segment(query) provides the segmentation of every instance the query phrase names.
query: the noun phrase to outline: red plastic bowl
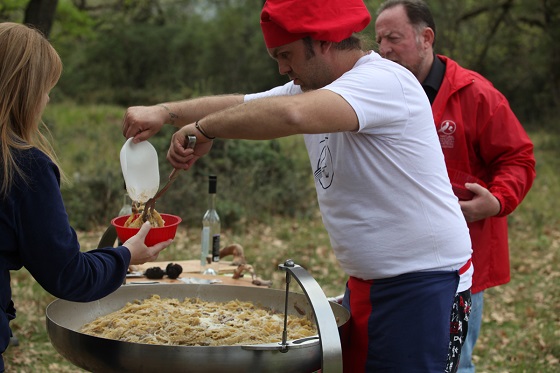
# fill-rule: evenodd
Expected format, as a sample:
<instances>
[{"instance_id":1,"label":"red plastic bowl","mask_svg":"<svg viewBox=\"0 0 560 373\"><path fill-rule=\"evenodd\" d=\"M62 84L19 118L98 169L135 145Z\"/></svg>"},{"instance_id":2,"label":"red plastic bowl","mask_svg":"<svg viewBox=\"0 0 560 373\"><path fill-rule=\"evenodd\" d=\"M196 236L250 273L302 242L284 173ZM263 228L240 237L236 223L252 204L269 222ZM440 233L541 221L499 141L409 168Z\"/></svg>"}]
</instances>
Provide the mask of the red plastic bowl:
<instances>
[{"instance_id":1,"label":"red plastic bowl","mask_svg":"<svg viewBox=\"0 0 560 373\"><path fill-rule=\"evenodd\" d=\"M152 227L145 238L145 244L148 246L152 246L158 243L174 238L176 234L177 228L182 219L178 216L162 213L161 216L165 223L164 227ZM116 229L118 238L122 242L124 242L139 232L139 228L132 228L123 226L129 217L128 215L113 218L111 223Z\"/></svg>"},{"instance_id":2,"label":"red plastic bowl","mask_svg":"<svg viewBox=\"0 0 560 373\"><path fill-rule=\"evenodd\" d=\"M486 184L481 180L474 176L464 172L458 170L452 169L448 169L448 172L454 194L458 197L459 200L466 201L470 200L474 197L474 193L469 190L465 187L465 183L477 183L482 186L486 188Z\"/></svg>"}]
</instances>

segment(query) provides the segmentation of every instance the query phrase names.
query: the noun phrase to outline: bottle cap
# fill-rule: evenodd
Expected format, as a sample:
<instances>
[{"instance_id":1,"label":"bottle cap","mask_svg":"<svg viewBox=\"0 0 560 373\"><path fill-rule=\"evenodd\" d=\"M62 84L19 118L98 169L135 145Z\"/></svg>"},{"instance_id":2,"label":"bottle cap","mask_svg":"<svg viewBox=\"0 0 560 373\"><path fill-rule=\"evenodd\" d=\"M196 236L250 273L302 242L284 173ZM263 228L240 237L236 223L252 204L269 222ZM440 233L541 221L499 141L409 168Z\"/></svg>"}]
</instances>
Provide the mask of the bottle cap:
<instances>
[{"instance_id":1,"label":"bottle cap","mask_svg":"<svg viewBox=\"0 0 560 373\"><path fill-rule=\"evenodd\" d=\"M210 175L209 178L209 193L211 194L215 194L217 190L217 176L213 175Z\"/></svg>"}]
</instances>

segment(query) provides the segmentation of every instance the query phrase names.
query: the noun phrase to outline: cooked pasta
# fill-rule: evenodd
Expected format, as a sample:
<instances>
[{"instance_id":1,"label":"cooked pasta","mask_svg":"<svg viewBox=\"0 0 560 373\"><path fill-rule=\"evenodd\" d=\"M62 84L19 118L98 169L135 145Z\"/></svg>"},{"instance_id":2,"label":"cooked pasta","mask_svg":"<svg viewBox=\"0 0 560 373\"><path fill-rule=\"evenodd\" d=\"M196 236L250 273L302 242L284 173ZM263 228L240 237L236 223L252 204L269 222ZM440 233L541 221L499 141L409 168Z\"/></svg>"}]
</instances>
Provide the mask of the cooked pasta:
<instances>
[{"instance_id":1,"label":"cooked pasta","mask_svg":"<svg viewBox=\"0 0 560 373\"><path fill-rule=\"evenodd\" d=\"M159 213L154 209L148 211L147 215L147 219L150 223L152 227L163 227L165 224L165 222ZM136 228L140 228L143 223L142 218L142 214L132 213L124 224L125 227Z\"/></svg>"},{"instance_id":2,"label":"cooked pasta","mask_svg":"<svg viewBox=\"0 0 560 373\"><path fill-rule=\"evenodd\" d=\"M150 298L140 301L129 302L120 310L98 318L82 327L81 332L90 335L122 341L149 344L199 346L245 345L278 342L282 340L283 324L283 315L263 307L259 307L251 302L235 300L224 302L204 301L198 298L185 298L183 302L174 298L162 298L153 294ZM313 322L306 318L289 315L287 330L289 340L303 338L316 335L317 331Z\"/></svg>"}]
</instances>

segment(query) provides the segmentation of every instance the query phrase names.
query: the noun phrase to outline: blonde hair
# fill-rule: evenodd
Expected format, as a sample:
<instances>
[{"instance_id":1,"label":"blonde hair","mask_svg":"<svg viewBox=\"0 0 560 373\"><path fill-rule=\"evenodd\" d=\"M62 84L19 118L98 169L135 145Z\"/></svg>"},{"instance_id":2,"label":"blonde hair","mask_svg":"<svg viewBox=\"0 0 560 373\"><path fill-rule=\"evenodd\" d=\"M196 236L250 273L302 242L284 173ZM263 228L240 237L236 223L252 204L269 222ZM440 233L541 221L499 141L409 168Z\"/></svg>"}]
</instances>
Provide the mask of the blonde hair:
<instances>
[{"instance_id":1,"label":"blonde hair","mask_svg":"<svg viewBox=\"0 0 560 373\"><path fill-rule=\"evenodd\" d=\"M2 169L2 183L0 187L0 197L6 197L12 186L16 173L26 182L29 178L17 164L15 153L19 151L35 147L43 152L58 166L55 153L45 134L49 134L48 129L41 119L48 94L58 81L62 72L62 63L58 54L49 42L39 31L21 24L6 22L0 24L0 162Z\"/></svg>"}]
</instances>

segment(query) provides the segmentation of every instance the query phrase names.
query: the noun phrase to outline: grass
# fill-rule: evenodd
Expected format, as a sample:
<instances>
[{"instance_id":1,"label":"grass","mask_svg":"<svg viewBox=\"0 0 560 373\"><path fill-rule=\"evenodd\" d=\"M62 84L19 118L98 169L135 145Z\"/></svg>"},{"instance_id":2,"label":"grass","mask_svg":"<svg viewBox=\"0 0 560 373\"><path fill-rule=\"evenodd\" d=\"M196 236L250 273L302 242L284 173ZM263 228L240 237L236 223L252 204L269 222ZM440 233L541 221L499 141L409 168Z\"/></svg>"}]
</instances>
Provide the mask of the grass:
<instances>
[{"instance_id":1,"label":"grass","mask_svg":"<svg viewBox=\"0 0 560 373\"><path fill-rule=\"evenodd\" d=\"M486 291L482 332L474 355L478 373L505 373L560 372L560 229L560 191L559 162L560 136L555 131L531 131L536 150L538 176L531 191L523 203L510 217L510 236L512 279L509 284ZM308 220L284 219L272 216L266 223L246 224L245 229L225 230L222 244L239 243L244 247L247 259L260 277L273 280L273 288L283 288L284 273L277 270L277 265L290 258L307 268L320 284L328 297L342 293L346 277L338 265L331 251L328 238L318 215ZM4 355L8 372L82 372L59 355L50 344L45 328L44 309L54 298L48 294L32 279L27 270L12 272L12 285L18 316L10 325L19 340L19 346L10 347ZM159 260L167 261L198 258L199 227L181 226L175 243L160 255ZM104 227L78 233L84 251L95 247Z\"/></svg>"},{"instance_id":2,"label":"grass","mask_svg":"<svg viewBox=\"0 0 560 373\"><path fill-rule=\"evenodd\" d=\"M545 130L531 133L534 142L537 161L537 178L531 191L509 220L510 236L512 281L508 284L490 289L485 294L485 306L481 336L476 351L477 372L517 372L521 373L542 372L560 372L560 306L557 300L560 299L560 186L558 150L560 146L560 136L551 135Z\"/></svg>"}]
</instances>

